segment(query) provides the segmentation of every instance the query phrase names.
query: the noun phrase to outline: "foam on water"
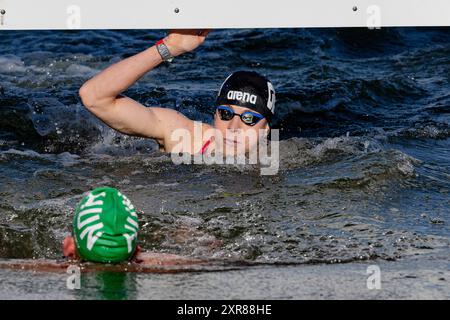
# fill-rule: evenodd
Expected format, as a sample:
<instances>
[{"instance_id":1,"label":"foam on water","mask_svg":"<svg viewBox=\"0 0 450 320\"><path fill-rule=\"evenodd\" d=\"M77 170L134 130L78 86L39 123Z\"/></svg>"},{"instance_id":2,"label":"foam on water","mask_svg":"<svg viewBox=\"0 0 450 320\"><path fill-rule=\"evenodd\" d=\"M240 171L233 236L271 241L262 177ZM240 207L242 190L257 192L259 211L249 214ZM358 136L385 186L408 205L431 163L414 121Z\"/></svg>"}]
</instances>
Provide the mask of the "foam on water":
<instances>
[{"instance_id":1,"label":"foam on water","mask_svg":"<svg viewBox=\"0 0 450 320\"><path fill-rule=\"evenodd\" d=\"M0 56L0 72L5 73L12 73L10 74L18 73L22 73L26 71L26 68L23 61L19 57L12 55L2 55L4 56Z\"/></svg>"}]
</instances>

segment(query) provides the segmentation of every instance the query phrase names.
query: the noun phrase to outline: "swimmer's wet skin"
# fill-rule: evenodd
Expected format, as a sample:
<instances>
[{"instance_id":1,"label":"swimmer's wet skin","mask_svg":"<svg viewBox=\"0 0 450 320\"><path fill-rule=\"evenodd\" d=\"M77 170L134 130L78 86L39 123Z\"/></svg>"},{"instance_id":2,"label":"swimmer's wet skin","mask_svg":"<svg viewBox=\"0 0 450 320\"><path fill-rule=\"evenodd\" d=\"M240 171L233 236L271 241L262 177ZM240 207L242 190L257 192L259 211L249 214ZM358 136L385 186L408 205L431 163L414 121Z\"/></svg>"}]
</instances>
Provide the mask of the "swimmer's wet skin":
<instances>
[{"instance_id":1,"label":"swimmer's wet skin","mask_svg":"<svg viewBox=\"0 0 450 320\"><path fill-rule=\"evenodd\" d=\"M271 121L274 115L275 103L275 91L271 82L265 77L255 72L247 71L237 71L228 76L220 88L216 101L213 125L202 124L201 134L195 134L195 122L175 110L169 108L153 107L147 107L128 97L121 94L148 72L155 68L164 61L169 61L167 54L172 58L194 50L204 42L209 30L174 30L165 38L159 41L153 46L137 54L116 63L110 66L84 83L79 92L83 104L89 111L111 127L125 134L156 139L162 151L177 153L203 154L206 150L226 154L226 144L236 146L240 143L234 139L226 139L227 132L241 132L243 136L251 136L243 151L248 152L253 149L269 134ZM174 138L179 130L183 130L185 136L189 136L189 146L179 147L179 139ZM222 138L218 141L210 139L219 133Z\"/></svg>"},{"instance_id":2,"label":"swimmer's wet skin","mask_svg":"<svg viewBox=\"0 0 450 320\"><path fill-rule=\"evenodd\" d=\"M51 271L55 272L66 270L69 265L82 263L84 271L98 271L102 270L140 272L171 272L188 271L197 266L207 265L208 261L170 254L152 253L143 253L137 243L139 229L138 218L134 207L127 197L114 188L105 187L92 190L86 197L81 200L76 209L73 221L73 235L65 238L63 244L63 253L68 260L59 261L39 260L10 260L0 262L0 268L28 270Z\"/></svg>"},{"instance_id":3,"label":"swimmer's wet skin","mask_svg":"<svg viewBox=\"0 0 450 320\"><path fill-rule=\"evenodd\" d=\"M215 264L211 261L191 258L171 254L159 253L139 253L139 260L133 260L115 264L106 264L86 262L82 262L78 260L59 260L61 261L41 259L31 260L20 259L0 260L0 269L18 270L44 272L61 273L66 273L68 267L75 265L80 267L81 272L95 272L100 271L123 272L154 273L174 273L204 271L214 271L235 269L239 267L223 264Z\"/></svg>"}]
</instances>

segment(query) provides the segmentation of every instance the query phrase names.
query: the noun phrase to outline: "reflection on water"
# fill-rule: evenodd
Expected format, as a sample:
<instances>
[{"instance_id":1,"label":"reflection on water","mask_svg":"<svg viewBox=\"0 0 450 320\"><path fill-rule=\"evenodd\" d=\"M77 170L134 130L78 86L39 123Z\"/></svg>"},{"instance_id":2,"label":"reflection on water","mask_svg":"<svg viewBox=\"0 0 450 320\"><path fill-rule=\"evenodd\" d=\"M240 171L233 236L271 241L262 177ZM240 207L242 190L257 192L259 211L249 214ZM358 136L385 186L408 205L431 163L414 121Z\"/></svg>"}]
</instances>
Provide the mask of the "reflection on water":
<instances>
[{"instance_id":1,"label":"reflection on water","mask_svg":"<svg viewBox=\"0 0 450 320\"><path fill-rule=\"evenodd\" d=\"M81 287L84 290L75 290L77 299L90 300L94 299L97 300L123 300L136 299L136 274L132 273L101 271L101 272L84 274L81 279Z\"/></svg>"}]
</instances>

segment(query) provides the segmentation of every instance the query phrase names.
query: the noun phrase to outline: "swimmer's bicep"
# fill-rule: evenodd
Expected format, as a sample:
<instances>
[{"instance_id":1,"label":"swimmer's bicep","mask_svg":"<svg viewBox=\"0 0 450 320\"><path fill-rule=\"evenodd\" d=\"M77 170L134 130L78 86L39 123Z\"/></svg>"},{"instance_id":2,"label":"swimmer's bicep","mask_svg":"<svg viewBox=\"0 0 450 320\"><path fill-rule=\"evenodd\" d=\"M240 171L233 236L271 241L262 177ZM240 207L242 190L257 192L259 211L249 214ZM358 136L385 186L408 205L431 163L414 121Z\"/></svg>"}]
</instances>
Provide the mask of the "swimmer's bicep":
<instances>
[{"instance_id":1,"label":"swimmer's bicep","mask_svg":"<svg viewBox=\"0 0 450 320\"><path fill-rule=\"evenodd\" d=\"M174 130L178 128L186 128L192 126L192 121L176 110L159 107L147 107L130 98L124 96L120 96L115 100L114 114L110 116L114 122L110 123L105 119L108 124L115 129L123 133L133 135L156 139L161 146L167 146L167 141L171 136Z\"/></svg>"},{"instance_id":2,"label":"swimmer's bicep","mask_svg":"<svg viewBox=\"0 0 450 320\"><path fill-rule=\"evenodd\" d=\"M125 96L119 96L115 101L113 110L108 115L104 115L102 118L109 126L121 132L126 134L162 140L164 137L164 131L158 112L156 107L147 107L132 99Z\"/></svg>"},{"instance_id":3,"label":"swimmer's bicep","mask_svg":"<svg viewBox=\"0 0 450 320\"><path fill-rule=\"evenodd\" d=\"M147 137L149 134L147 127L148 123L152 121L152 114L146 110L147 108L133 99L123 96L118 96L115 100L112 108L109 109L109 112L102 114L101 119L112 128L126 134Z\"/></svg>"}]
</instances>

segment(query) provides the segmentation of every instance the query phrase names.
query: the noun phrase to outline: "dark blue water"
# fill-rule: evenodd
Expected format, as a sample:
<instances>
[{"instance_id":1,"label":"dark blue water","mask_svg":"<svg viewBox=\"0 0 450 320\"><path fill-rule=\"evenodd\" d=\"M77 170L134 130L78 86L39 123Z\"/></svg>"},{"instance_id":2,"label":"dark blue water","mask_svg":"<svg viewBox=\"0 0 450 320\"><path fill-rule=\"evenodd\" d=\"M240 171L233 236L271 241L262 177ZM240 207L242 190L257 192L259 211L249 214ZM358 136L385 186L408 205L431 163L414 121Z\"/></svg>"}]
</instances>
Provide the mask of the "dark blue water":
<instances>
[{"instance_id":1,"label":"dark blue water","mask_svg":"<svg viewBox=\"0 0 450 320\"><path fill-rule=\"evenodd\" d=\"M172 164L169 156L159 152L153 140L127 137L111 130L83 108L77 91L85 81L111 64L145 49L164 35L164 31L1 31L0 36L0 258L56 258L61 255L59 243L69 231L73 208L84 192L97 186L108 185L121 189L138 208L142 225L141 240L144 249L188 255L248 261L310 263L382 259L389 261L447 247L450 239L450 28L386 28L381 30L341 29L218 30L212 32L202 47L150 72L124 94L146 105L173 108L193 119L211 122L216 91L228 74L236 70L256 70L271 79L277 92L275 127L280 129L280 173L264 177L251 168Z\"/></svg>"}]
</instances>

